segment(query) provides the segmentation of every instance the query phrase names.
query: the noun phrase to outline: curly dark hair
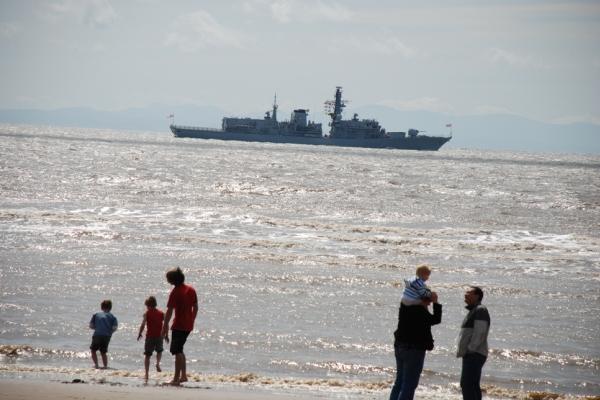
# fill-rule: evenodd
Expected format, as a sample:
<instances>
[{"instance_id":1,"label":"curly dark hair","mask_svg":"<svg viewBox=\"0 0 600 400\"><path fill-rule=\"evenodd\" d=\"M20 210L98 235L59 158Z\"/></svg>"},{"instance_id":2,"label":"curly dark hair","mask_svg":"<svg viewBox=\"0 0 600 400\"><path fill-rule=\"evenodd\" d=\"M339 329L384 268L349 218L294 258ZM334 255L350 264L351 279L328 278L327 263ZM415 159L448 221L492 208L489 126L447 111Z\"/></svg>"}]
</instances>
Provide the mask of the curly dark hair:
<instances>
[{"instance_id":1,"label":"curly dark hair","mask_svg":"<svg viewBox=\"0 0 600 400\"><path fill-rule=\"evenodd\" d=\"M149 307L156 307L157 305L157 301L155 297L153 296L149 296L145 301L145 305Z\"/></svg>"},{"instance_id":2,"label":"curly dark hair","mask_svg":"<svg viewBox=\"0 0 600 400\"><path fill-rule=\"evenodd\" d=\"M112 301L107 299L108 300L103 300L101 303L101 309L107 311L111 311L112 307Z\"/></svg>"},{"instance_id":3,"label":"curly dark hair","mask_svg":"<svg viewBox=\"0 0 600 400\"><path fill-rule=\"evenodd\" d=\"M182 270L178 267L170 270L166 273L166 278L169 283L173 285L178 286L184 283L185 279L185 276Z\"/></svg>"}]
</instances>

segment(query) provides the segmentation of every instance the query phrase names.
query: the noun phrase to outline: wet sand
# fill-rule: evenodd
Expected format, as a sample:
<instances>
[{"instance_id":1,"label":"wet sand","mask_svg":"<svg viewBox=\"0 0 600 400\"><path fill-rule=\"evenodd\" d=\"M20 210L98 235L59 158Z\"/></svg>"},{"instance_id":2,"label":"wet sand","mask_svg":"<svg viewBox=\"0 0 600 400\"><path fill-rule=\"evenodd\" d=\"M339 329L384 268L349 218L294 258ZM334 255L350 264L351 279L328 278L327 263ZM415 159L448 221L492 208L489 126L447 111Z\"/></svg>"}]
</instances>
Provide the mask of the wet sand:
<instances>
[{"instance_id":1,"label":"wet sand","mask_svg":"<svg viewBox=\"0 0 600 400\"><path fill-rule=\"evenodd\" d=\"M226 388L212 388L208 386L196 387L177 387L159 386L137 387L121 385L115 386L104 384L41 382L22 380L0 380L0 400L28 400L32 399L61 400L67 399L76 400L161 400L167 398L171 400L255 400L263 399L268 400L310 400L318 398L304 395L288 395L269 393L262 391L249 391L242 388L238 390Z\"/></svg>"}]
</instances>

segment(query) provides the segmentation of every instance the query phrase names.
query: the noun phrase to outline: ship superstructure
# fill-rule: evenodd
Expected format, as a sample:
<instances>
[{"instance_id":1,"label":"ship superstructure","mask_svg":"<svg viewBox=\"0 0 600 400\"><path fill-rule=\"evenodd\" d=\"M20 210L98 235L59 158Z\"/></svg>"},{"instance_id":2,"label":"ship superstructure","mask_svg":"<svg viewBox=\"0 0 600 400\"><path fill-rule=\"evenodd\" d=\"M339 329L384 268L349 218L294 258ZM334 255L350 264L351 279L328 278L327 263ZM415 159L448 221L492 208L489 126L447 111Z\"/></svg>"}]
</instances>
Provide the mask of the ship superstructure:
<instances>
[{"instance_id":1,"label":"ship superstructure","mask_svg":"<svg viewBox=\"0 0 600 400\"><path fill-rule=\"evenodd\" d=\"M346 105L345 101L342 100L342 87L336 87L335 100L325 101L325 106L331 119L329 136L332 138L357 139L364 139L369 138L373 139L386 137L386 133L377 120L371 119L367 119L359 120L356 112L351 120L342 120L342 112Z\"/></svg>"},{"instance_id":2,"label":"ship superstructure","mask_svg":"<svg viewBox=\"0 0 600 400\"><path fill-rule=\"evenodd\" d=\"M288 135L318 137L322 136L322 125L308 120L308 109L297 109L292 112L290 120L281 122L277 121L277 112L278 108L277 101L275 96L271 112L267 111L262 119L226 117L222 121L222 128L223 132L274 135Z\"/></svg>"}]
</instances>

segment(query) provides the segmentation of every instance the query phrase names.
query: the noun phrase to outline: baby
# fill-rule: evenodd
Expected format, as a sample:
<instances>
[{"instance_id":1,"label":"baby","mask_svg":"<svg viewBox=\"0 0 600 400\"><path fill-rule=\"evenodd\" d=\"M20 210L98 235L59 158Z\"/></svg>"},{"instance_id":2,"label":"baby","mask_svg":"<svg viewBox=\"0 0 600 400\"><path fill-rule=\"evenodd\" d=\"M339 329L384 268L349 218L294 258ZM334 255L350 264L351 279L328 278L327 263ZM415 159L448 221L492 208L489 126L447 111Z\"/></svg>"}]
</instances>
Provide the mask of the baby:
<instances>
[{"instance_id":1,"label":"baby","mask_svg":"<svg viewBox=\"0 0 600 400\"><path fill-rule=\"evenodd\" d=\"M416 276L411 279L405 279L405 289L402 296L401 303L407 306L412 305L420 305L424 299L429 299L432 295L432 291L427 287L425 283L429 278L431 274L431 270L429 266L425 265L420 265L416 270Z\"/></svg>"}]
</instances>

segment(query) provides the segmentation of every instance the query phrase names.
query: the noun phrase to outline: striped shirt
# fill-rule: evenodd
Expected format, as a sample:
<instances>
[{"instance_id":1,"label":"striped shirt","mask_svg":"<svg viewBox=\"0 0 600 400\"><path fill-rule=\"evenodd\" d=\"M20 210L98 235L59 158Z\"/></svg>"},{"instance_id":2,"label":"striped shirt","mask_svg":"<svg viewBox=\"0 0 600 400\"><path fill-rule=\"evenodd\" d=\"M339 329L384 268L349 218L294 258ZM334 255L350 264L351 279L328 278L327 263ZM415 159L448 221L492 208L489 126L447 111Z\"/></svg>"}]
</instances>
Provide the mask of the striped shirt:
<instances>
[{"instance_id":1,"label":"striped shirt","mask_svg":"<svg viewBox=\"0 0 600 400\"><path fill-rule=\"evenodd\" d=\"M407 300L412 302L419 301L425 298L430 298L432 293L430 289L426 286L425 281L418 277L410 279L405 279L405 288L403 294L403 300Z\"/></svg>"}]
</instances>

